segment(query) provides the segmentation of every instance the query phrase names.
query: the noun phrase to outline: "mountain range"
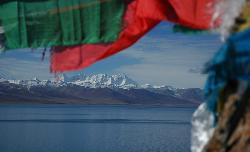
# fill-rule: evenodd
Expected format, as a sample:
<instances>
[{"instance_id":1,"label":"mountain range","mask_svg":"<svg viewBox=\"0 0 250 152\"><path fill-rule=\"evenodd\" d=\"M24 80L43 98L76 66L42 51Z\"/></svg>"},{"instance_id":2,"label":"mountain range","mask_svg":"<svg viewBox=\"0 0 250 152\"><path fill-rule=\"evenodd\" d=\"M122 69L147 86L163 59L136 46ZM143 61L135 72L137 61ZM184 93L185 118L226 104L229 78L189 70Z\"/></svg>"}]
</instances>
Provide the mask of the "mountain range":
<instances>
[{"instance_id":1,"label":"mountain range","mask_svg":"<svg viewBox=\"0 0 250 152\"><path fill-rule=\"evenodd\" d=\"M198 106L203 100L203 93L201 89L197 88L180 89L165 85L158 86L147 84L141 85L130 78L123 74L111 75L103 74L89 75L79 74L70 77L63 74L52 80L40 80L36 78L29 80L8 80L0 77L0 103L42 103L65 104L139 104L179 106Z\"/></svg>"}]
</instances>

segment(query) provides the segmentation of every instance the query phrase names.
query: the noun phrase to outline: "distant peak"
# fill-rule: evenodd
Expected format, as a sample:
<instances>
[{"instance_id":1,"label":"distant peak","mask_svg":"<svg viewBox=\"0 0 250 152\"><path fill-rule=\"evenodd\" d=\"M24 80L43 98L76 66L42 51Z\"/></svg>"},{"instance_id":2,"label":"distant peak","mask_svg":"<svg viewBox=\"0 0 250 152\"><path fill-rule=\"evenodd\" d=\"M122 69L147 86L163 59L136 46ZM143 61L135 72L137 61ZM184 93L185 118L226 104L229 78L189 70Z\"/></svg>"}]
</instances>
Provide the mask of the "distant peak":
<instances>
[{"instance_id":1,"label":"distant peak","mask_svg":"<svg viewBox=\"0 0 250 152\"><path fill-rule=\"evenodd\" d=\"M25 85L32 86L30 85L35 86L40 85L45 86L50 85L48 86L54 85L61 86L74 85L86 87L91 88L116 88L129 89L133 88L140 89L150 89L171 90L175 90L177 89L170 86L165 85L161 85L157 86L157 85L146 84L140 85L135 81L129 77L125 74L113 74L111 75L103 73L96 74L92 74L88 75L83 73L79 73L72 76L68 76L67 74L60 74L50 81L51 80L40 80L36 77L30 80L6 80L12 83Z\"/></svg>"},{"instance_id":2,"label":"distant peak","mask_svg":"<svg viewBox=\"0 0 250 152\"><path fill-rule=\"evenodd\" d=\"M40 80L36 77L35 77L31 80L38 81Z\"/></svg>"},{"instance_id":3,"label":"distant peak","mask_svg":"<svg viewBox=\"0 0 250 152\"><path fill-rule=\"evenodd\" d=\"M65 74L63 73L61 74L55 76L57 77L54 78L56 82L65 82L69 81L69 77Z\"/></svg>"},{"instance_id":4,"label":"distant peak","mask_svg":"<svg viewBox=\"0 0 250 152\"><path fill-rule=\"evenodd\" d=\"M81 74L76 75L70 78L71 79L71 83L78 85L94 88L134 88L138 86L136 82L126 76L127 75L121 74L116 74L110 75L101 73L99 74L93 74L89 75Z\"/></svg>"}]
</instances>

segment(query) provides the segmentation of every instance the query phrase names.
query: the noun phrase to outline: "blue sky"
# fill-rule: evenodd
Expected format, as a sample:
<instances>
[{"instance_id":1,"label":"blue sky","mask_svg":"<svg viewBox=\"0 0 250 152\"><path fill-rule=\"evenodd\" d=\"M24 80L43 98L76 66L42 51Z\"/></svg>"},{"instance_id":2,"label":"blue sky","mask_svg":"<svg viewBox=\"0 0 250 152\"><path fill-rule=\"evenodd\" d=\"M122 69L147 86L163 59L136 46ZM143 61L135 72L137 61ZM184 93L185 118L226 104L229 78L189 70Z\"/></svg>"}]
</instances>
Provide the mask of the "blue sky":
<instances>
[{"instance_id":1,"label":"blue sky","mask_svg":"<svg viewBox=\"0 0 250 152\"><path fill-rule=\"evenodd\" d=\"M180 88L203 87L205 81L206 75L202 75L200 72L204 65L213 55L221 45L221 44L218 34L205 33L197 35L186 35L182 33L172 33L172 25L165 23L161 23L133 46L122 52L107 59L97 63L87 69L80 71L68 73L70 75L77 73L93 74L102 73L111 74L124 73L136 81L143 84L146 83L157 85L169 85ZM30 79L37 76L40 79L54 78L54 75L49 73L49 54L46 55L45 61L41 61L41 56L42 50L38 49L33 51L27 49L23 50L10 50L0 55L0 77L4 77L10 79Z\"/></svg>"}]
</instances>

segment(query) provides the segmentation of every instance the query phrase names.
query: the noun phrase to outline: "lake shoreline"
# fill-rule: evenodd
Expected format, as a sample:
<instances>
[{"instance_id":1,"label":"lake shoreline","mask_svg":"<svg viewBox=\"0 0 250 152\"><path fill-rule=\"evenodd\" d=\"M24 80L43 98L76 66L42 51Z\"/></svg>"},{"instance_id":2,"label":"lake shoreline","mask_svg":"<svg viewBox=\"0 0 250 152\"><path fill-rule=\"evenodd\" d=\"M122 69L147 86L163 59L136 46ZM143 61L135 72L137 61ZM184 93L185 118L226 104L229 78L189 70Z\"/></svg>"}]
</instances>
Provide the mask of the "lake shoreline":
<instances>
[{"instance_id":1,"label":"lake shoreline","mask_svg":"<svg viewBox=\"0 0 250 152\"><path fill-rule=\"evenodd\" d=\"M128 104L124 103L120 104L111 104L113 103L107 104L98 104L92 103L94 104L88 103L45 103L27 102L1 102L0 100L0 107L3 106L12 106L10 105L19 106L34 105L41 106L45 105L47 106L51 105L55 106L59 105L66 106L133 106L138 107L136 106L149 107L158 107L175 108L198 108L199 105L179 105L161 104Z\"/></svg>"}]
</instances>

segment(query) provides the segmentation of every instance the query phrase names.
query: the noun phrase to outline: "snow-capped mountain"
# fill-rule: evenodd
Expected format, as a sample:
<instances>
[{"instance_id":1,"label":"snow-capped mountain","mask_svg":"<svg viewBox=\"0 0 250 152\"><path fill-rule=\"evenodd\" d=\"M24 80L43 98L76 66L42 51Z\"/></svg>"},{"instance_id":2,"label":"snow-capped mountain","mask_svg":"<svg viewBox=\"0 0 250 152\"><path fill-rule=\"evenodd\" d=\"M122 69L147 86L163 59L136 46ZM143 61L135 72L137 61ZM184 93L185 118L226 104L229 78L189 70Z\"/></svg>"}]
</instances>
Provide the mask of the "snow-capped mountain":
<instances>
[{"instance_id":1,"label":"snow-capped mountain","mask_svg":"<svg viewBox=\"0 0 250 152\"><path fill-rule=\"evenodd\" d=\"M179 105L187 105L191 106L198 105L203 99L202 90L197 88L189 89L180 89L165 85L159 86L155 86L148 84L140 85L125 75L123 74L111 75L103 74L89 75L80 74L70 77L66 75L58 75L54 80L40 80L36 78L29 80L10 80L0 79L0 102L18 102L22 101L26 102L57 103L85 103L92 104L96 103L103 104L156 104Z\"/></svg>"},{"instance_id":2,"label":"snow-capped mountain","mask_svg":"<svg viewBox=\"0 0 250 152\"><path fill-rule=\"evenodd\" d=\"M63 83L58 83L54 81L48 80L40 80L36 78L34 78L30 80L5 80L8 82L12 84L20 85L29 87L36 86L55 86L59 84L63 85L61 84Z\"/></svg>"},{"instance_id":3,"label":"snow-capped mountain","mask_svg":"<svg viewBox=\"0 0 250 152\"><path fill-rule=\"evenodd\" d=\"M176 88L169 86L163 85L159 86L147 84L140 85L136 82L124 74L109 75L105 74L95 74L97 75L91 74L93 75L78 74L70 77L64 74L62 74L57 76L52 80L39 80L38 78L34 78L30 80L12 80L0 79L3 81L8 81L9 83L27 86L31 87L34 86L62 86L73 85L80 86L88 88L108 88L133 89L163 89L176 90Z\"/></svg>"},{"instance_id":4,"label":"snow-capped mountain","mask_svg":"<svg viewBox=\"0 0 250 152\"><path fill-rule=\"evenodd\" d=\"M175 90L178 89L171 86L163 85L156 86L158 85L144 84L139 86L141 87L139 88L148 89L164 89Z\"/></svg>"},{"instance_id":5,"label":"snow-capped mountain","mask_svg":"<svg viewBox=\"0 0 250 152\"><path fill-rule=\"evenodd\" d=\"M21 85L29 86L43 86L47 85L52 86L58 86L75 85L84 87L89 88L120 88L127 89L134 88L138 88L139 86L137 83L125 75L124 74L112 75L103 74L89 75L80 74L70 77L69 77L64 74L56 76L53 80L40 80L36 78L35 78L31 80L7 80L9 83Z\"/></svg>"},{"instance_id":6,"label":"snow-capped mountain","mask_svg":"<svg viewBox=\"0 0 250 152\"><path fill-rule=\"evenodd\" d=\"M125 89L136 88L138 87L138 84L134 81L125 75L124 74L112 75L103 74L91 75L86 75L81 74L74 76L69 80L71 80L70 83L81 86L83 86L91 88L121 88Z\"/></svg>"}]
</instances>

